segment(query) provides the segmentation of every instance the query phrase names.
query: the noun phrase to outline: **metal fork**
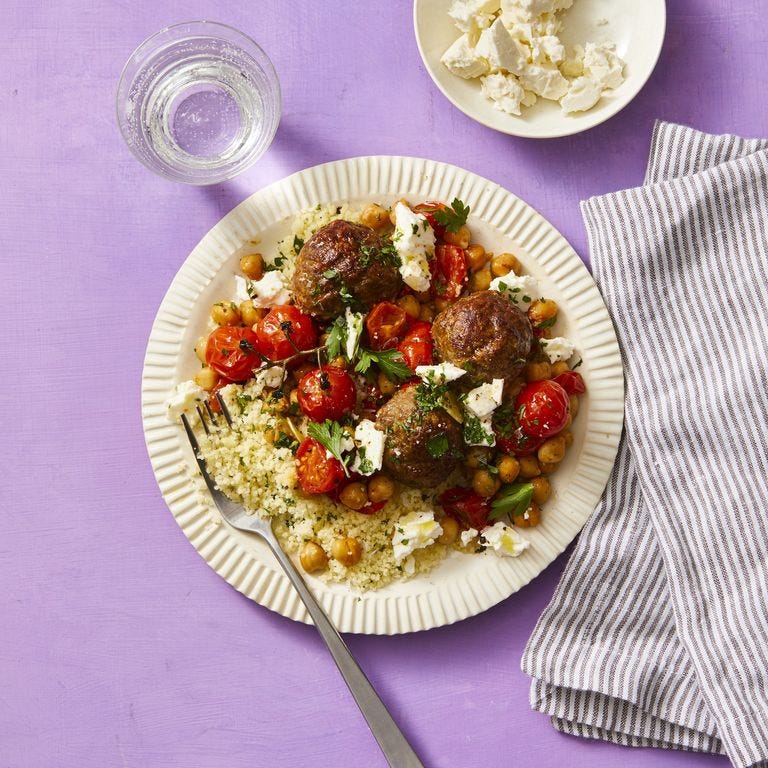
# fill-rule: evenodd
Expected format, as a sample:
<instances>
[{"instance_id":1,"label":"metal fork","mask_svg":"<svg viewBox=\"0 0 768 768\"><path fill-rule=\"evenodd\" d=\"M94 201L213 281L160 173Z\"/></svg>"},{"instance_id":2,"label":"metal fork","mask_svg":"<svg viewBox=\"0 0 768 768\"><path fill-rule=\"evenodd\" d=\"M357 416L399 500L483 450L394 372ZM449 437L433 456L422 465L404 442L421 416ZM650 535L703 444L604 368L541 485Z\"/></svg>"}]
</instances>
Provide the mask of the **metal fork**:
<instances>
[{"instance_id":1,"label":"metal fork","mask_svg":"<svg viewBox=\"0 0 768 768\"><path fill-rule=\"evenodd\" d=\"M325 642L336 664L389 764L393 768L425 768L404 736L320 604L309 589L290 558L282 549L272 529L270 521L261 519L258 515L248 515L241 505L228 498L216 486L208 472L205 461L201 454L197 439L186 415L182 414L181 419L201 473L215 504L226 522L235 528L257 534L267 543L304 603L316 628ZM203 407L198 407L198 413L203 427L208 435L224 427L206 401ZM216 396L228 428L232 428L233 420L224 400L217 392Z\"/></svg>"}]
</instances>

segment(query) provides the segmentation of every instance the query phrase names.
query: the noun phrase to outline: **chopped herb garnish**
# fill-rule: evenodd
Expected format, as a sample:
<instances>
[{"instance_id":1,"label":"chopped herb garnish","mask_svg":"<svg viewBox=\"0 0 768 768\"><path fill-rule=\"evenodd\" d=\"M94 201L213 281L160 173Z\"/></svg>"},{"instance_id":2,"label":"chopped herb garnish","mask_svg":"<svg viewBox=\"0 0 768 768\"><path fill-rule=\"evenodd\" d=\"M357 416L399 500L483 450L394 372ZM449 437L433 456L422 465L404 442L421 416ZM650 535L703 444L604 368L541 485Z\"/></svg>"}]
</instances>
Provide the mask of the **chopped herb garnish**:
<instances>
[{"instance_id":1,"label":"chopped herb garnish","mask_svg":"<svg viewBox=\"0 0 768 768\"><path fill-rule=\"evenodd\" d=\"M531 503L534 491L534 487L532 483L519 483L506 486L499 492L491 505L492 509L488 519L497 519L507 515L513 517L521 515L527 510Z\"/></svg>"},{"instance_id":2,"label":"chopped herb garnish","mask_svg":"<svg viewBox=\"0 0 768 768\"><path fill-rule=\"evenodd\" d=\"M457 233L462 226L466 224L467 218L470 211L469 207L465 206L463 202L456 197L449 208L435 210L432 214L436 222L444 227L448 232Z\"/></svg>"},{"instance_id":3,"label":"chopped herb garnish","mask_svg":"<svg viewBox=\"0 0 768 768\"><path fill-rule=\"evenodd\" d=\"M339 290L339 296L343 304L349 306L353 305L355 302L355 298L345 283L342 281Z\"/></svg>"},{"instance_id":4,"label":"chopped herb garnish","mask_svg":"<svg viewBox=\"0 0 768 768\"><path fill-rule=\"evenodd\" d=\"M444 398L448 388L447 383L441 384L437 384L434 380L426 379L415 388L415 400L418 406L426 411L431 411L444 405Z\"/></svg>"},{"instance_id":5,"label":"chopped herb garnish","mask_svg":"<svg viewBox=\"0 0 768 768\"><path fill-rule=\"evenodd\" d=\"M427 450L432 458L440 458L448 452L449 448L449 442L447 436L444 434L438 434L429 439L426 444Z\"/></svg>"},{"instance_id":6,"label":"chopped herb garnish","mask_svg":"<svg viewBox=\"0 0 768 768\"><path fill-rule=\"evenodd\" d=\"M323 272L323 277L329 280L333 280L337 278L339 274L338 270L334 269L328 269Z\"/></svg>"},{"instance_id":7,"label":"chopped herb garnish","mask_svg":"<svg viewBox=\"0 0 768 768\"><path fill-rule=\"evenodd\" d=\"M557 315L556 315L543 321L537 324L536 327L538 329L544 329L552 327L555 323L557 319Z\"/></svg>"},{"instance_id":8,"label":"chopped herb garnish","mask_svg":"<svg viewBox=\"0 0 768 768\"><path fill-rule=\"evenodd\" d=\"M322 423L313 422L308 425L307 430L308 435L322 444L342 465L346 474L348 475L347 464L348 459L342 457L344 437L345 437L344 430L338 422L327 420Z\"/></svg>"},{"instance_id":9,"label":"chopped herb garnish","mask_svg":"<svg viewBox=\"0 0 768 768\"><path fill-rule=\"evenodd\" d=\"M294 236L293 243L293 250L297 255L304 245L304 240L298 237L299 236Z\"/></svg>"},{"instance_id":10,"label":"chopped herb garnish","mask_svg":"<svg viewBox=\"0 0 768 768\"><path fill-rule=\"evenodd\" d=\"M463 432L464 441L469 445L493 445L493 434L485 429L485 426L479 418L466 412L465 416Z\"/></svg>"},{"instance_id":11,"label":"chopped herb garnish","mask_svg":"<svg viewBox=\"0 0 768 768\"><path fill-rule=\"evenodd\" d=\"M386 266L390 266L399 267L401 262L393 243L385 243L382 245L360 245L360 265L367 268L371 262L378 262Z\"/></svg>"},{"instance_id":12,"label":"chopped herb garnish","mask_svg":"<svg viewBox=\"0 0 768 768\"><path fill-rule=\"evenodd\" d=\"M413 375L411 369L404 363L402 354L398 350L393 349L378 351L374 351L360 347L360 359L355 367L355 371L359 373L366 373L369 369L371 364L375 363L385 375L391 380L396 382L410 378Z\"/></svg>"},{"instance_id":13,"label":"chopped herb garnish","mask_svg":"<svg viewBox=\"0 0 768 768\"><path fill-rule=\"evenodd\" d=\"M274 445L278 448L287 448L294 452L298 449L299 442L289 435L284 433L280 433L279 437L275 441Z\"/></svg>"}]
</instances>

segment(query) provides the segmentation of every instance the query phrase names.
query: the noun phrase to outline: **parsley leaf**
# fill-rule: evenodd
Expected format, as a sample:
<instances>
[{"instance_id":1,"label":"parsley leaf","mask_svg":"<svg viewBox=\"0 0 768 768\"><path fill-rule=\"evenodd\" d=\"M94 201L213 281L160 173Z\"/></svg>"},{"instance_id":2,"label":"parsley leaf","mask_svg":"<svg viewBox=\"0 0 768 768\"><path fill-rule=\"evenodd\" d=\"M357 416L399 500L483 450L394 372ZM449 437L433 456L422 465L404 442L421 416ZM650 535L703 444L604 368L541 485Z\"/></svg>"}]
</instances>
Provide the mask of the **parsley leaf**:
<instances>
[{"instance_id":1,"label":"parsley leaf","mask_svg":"<svg viewBox=\"0 0 768 768\"><path fill-rule=\"evenodd\" d=\"M511 517L522 515L530 505L533 496L534 488L532 483L518 483L507 486L499 492L491 505L492 509L489 519L497 519L507 515Z\"/></svg>"},{"instance_id":2,"label":"parsley leaf","mask_svg":"<svg viewBox=\"0 0 768 768\"><path fill-rule=\"evenodd\" d=\"M348 459L342 457L344 437L344 431L340 424L335 421L327 420L322 423L313 422L308 425L307 430L308 435L322 444L342 465L347 476L349 475L347 468Z\"/></svg>"},{"instance_id":3,"label":"parsley leaf","mask_svg":"<svg viewBox=\"0 0 768 768\"><path fill-rule=\"evenodd\" d=\"M398 350L394 349L375 351L360 347L360 359L355 367L355 371L359 373L366 373L369 369L372 363L375 363L386 376L393 381L399 381L407 379L413 375L411 370L403 361L403 356Z\"/></svg>"},{"instance_id":4,"label":"parsley leaf","mask_svg":"<svg viewBox=\"0 0 768 768\"><path fill-rule=\"evenodd\" d=\"M337 317L331 325L326 343L327 354L329 359L333 359L339 356L345 343L346 331L346 323L343 317Z\"/></svg>"},{"instance_id":5,"label":"parsley leaf","mask_svg":"<svg viewBox=\"0 0 768 768\"><path fill-rule=\"evenodd\" d=\"M433 435L427 442L426 446L428 453L434 458L440 458L448 452L449 448L449 444L447 436L444 434Z\"/></svg>"},{"instance_id":6,"label":"parsley leaf","mask_svg":"<svg viewBox=\"0 0 768 768\"><path fill-rule=\"evenodd\" d=\"M339 276L338 270L334 269L327 269L322 273L323 277L329 280L333 280Z\"/></svg>"},{"instance_id":7,"label":"parsley leaf","mask_svg":"<svg viewBox=\"0 0 768 768\"><path fill-rule=\"evenodd\" d=\"M449 208L436 210L432 214L434 220L448 231L456 234L462 226L466 224L467 218L470 211L469 207L465 206L463 202L456 197Z\"/></svg>"}]
</instances>

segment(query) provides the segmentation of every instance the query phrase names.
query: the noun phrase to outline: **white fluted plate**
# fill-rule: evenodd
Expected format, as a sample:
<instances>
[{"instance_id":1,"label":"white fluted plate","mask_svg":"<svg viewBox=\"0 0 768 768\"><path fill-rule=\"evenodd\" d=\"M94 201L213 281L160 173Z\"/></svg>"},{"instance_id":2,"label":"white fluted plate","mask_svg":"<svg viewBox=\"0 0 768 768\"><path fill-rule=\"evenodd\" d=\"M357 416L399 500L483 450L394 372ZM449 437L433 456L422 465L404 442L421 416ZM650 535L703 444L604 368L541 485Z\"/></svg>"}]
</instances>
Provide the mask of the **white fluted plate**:
<instances>
[{"instance_id":1,"label":"white fluted plate","mask_svg":"<svg viewBox=\"0 0 768 768\"><path fill-rule=\"evenodd\" d=\"M557 301L562 308L557 331L575 342L588 390L572 428L575 440L559 471L553 476L553 497L547 502L540 527L524 531L532 546L517 559L453 553L431 573L362 594L342 584L327 585L312 576L306 578L340 631L371 634L397 634L443 626L482 612L520 589L549 565L575 537L598 502L612 468L623 423L623 373L614 328L596 285L577 254L551 224L520 199L488 180L448 164L407 157L362 157L321 165L297 173L252 195L209 231L181 266L161 305L148 341L142 384L142 415L147 448L159 487L178 524L206 562L230 584L255 601L290 618L310 623L303 605L262 541L223 524L189 477L195 472L192 455L180 426L167 422L163 403L174 386L200 369L192 347L205 331L210 304L233 293L238 251L249 239L258 238L265 253L290 232L295 213L322 204L379 202L386 205L403 196L411 201L461 199L472 208L469 220L474 239L493 252L512 251L540 282L543 294Z\"/></svg>"}]
</instances>

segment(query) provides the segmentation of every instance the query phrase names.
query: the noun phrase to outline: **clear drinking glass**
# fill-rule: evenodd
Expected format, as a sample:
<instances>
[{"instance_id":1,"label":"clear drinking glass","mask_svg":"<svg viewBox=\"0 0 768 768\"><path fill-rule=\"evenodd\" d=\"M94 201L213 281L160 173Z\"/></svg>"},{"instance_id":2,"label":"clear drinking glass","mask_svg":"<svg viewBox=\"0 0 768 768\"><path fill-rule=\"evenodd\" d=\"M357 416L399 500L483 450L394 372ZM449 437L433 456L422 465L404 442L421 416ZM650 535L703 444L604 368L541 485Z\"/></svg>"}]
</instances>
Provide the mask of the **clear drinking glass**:
<instances>
[{"instance_id":1,"label":"clear drinking glass","mask_svg":"<svg viewBox=\"0 0 768 768\"><path fill-rule=\"evenodd\" d=\"M280 86L273 65L262 49L251 39L232 27L209 21L181 23L164 29L147 39L136 49L123 69L117 91L117 118L123 137L134 155L147 167L170 180L196 185L212 184L231 178L251 165L266 151L276 133L281 111Z\"/></svg>"}]
</instances>

